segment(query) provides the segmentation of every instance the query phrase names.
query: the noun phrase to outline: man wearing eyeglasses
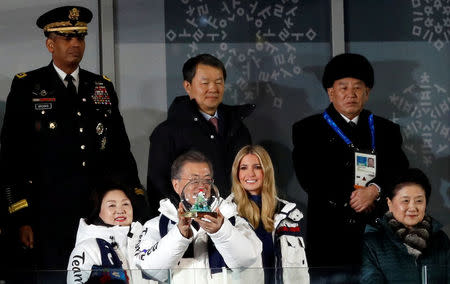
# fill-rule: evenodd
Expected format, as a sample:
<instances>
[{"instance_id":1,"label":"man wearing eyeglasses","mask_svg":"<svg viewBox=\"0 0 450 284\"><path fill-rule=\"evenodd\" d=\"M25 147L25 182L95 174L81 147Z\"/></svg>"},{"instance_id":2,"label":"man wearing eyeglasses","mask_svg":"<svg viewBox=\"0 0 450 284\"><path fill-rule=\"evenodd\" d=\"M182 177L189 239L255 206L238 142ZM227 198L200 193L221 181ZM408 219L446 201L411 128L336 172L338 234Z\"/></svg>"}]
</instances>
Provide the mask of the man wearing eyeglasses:
<instances>
[{"instance_id":1,"label":"man wearing eyeglasses","mask_svg":"<svg viewBox=\"0 0 450 284\"><path fill-rule=\"evenodd\" d=\"M172 165L171 170L173 191L180 197L185 194L196 193L196 198L185 198L180 202L176 203L167 198L160 201L159 211L160 215L145 223L139 245L136 249L136 263L150 279L165 282L168 276L167 269L173 269L171 283L207 283L217 281L223 282L225 276L230 280L238 278L240 282L263 283L257 280L263 274L258 270L245 268L260 266L262 262L261 258L262 244L246 220L236 215L235 206L221 199L219 200L220 206L215 210L211 208L218 215L206 214L192 218L184 208L190 208L199 201L199 193L204 192L203 198L210 199L213 182L212 164L202 153L195 151L189 151L177 158ZM214 205L208 202L208 206L198 206L204 208ZM199 213L207 213L201 209ZM223 275L225 269L227 276ZM193 191L187 193L182 191Z\"/></svg>"},{"instance_id":2,"label":"man wearing eyeglasses","mask_svg":"<svg viewBox=\"0 0 450 284\"><path fill-rule=\"evenodd\" d=\"M1 190L5 193L12 224L11 235L20 237L20 242L27 256L19 260L22 264L26 261L33 261L38 269L65 269L69 256L74 244L79 217L87 216L88 199L91 188L104 176L113 176L122 182L136 187L136 196L140 199L138 209L145 204L144 192L140 185L135 161L130 150L130 145L118 106L118 99L112 84L107 77L95 74L80 68L85 49L85 38L88 29L87 25L93 17L92 12L86 8L77 6L65 6L48 11L37 19L37 26L43 30L46 37L45 46L53 58L49 65L29 72L17 74L14 79L7 100L6 109L1 137L1 147L0 156Z\"/></svg>"}]
</instances>

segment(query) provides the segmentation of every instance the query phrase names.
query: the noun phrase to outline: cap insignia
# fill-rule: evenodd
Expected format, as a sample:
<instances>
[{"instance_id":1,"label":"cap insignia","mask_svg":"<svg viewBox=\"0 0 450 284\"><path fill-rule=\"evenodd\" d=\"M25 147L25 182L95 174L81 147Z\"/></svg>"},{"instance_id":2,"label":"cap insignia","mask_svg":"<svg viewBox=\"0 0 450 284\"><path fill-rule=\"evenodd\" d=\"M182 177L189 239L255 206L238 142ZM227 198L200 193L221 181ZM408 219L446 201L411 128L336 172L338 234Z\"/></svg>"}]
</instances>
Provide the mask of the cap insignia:
<instances>
[{"instance_id":1,"label":"cap insignia","mask_svg":"<svg viewBox=\"0 0 450 284\"><path fill-rule=\"evenodd\" d=\"M79 17L80 11L76 8L74 8L70 10L68 18L72 21L77 21Z\"/></svg>"}]
</instances>

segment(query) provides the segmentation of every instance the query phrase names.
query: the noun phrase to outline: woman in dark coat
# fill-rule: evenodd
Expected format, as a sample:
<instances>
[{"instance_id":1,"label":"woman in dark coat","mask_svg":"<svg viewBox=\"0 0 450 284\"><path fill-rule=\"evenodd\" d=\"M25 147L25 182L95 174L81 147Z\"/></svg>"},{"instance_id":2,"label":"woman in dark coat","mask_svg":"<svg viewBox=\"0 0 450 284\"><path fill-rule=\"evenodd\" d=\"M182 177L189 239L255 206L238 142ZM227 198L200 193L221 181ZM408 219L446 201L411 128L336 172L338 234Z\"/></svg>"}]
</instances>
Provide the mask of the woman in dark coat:
<instances>
[{"instance_id":1,"label":"woman in dark coat","mask_svg":"<svg viewBox=\"0 0 450 284\"><path fill-rule=\"evenodd\" d=\"M363 252L363 261L361 283L446 283L450 280L448 267L450 255L449 244L449 239L440 228L442 227L438 222L426 214L426 207L431 191L430 183L424 173L418 169L408 169L398 178L387 199L389 210L379 222L377 227L367 226L365 234Z\"/></svg>"}]
</instances>

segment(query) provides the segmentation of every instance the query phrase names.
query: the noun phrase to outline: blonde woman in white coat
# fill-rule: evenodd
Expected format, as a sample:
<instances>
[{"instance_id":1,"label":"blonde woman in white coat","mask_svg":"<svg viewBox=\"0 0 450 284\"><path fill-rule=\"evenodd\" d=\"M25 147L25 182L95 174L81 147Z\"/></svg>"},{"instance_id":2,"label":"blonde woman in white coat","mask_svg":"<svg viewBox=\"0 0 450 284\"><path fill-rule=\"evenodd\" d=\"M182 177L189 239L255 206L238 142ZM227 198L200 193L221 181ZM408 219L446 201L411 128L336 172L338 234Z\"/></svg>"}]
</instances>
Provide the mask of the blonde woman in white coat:
<instances>
[{"instance_id":1,"label":"blonde woman in white coat","mask_svg":"<svg viewBox=\"0 0 450 284\"><path fill-rule=\"evenodd\" d=\"M270 156L264 148L258 145L249 145L242 148L237 154L232 166L232 194L226 199L236 205L238 214L243 217L251 223L258 237L262 241L263 247L262 257L265 270L265 283L309 283L309 276L304 243L300 233L299 221L303 218L303 214L297 209L296 204L278 198L276 189L273 165Z\"/></svg>"}]
</instances>

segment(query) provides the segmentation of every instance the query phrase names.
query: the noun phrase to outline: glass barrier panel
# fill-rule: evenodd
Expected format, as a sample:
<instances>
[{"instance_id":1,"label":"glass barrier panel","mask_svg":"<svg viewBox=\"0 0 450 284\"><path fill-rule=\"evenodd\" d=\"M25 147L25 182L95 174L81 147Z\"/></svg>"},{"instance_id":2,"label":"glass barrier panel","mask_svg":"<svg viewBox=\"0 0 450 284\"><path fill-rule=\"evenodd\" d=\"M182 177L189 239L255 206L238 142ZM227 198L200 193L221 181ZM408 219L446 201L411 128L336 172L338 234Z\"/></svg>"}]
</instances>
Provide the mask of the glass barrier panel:
<instances>
[{"instance_id":1,"label":"glass barrier panel","mask_svg":"<svg viewBox=\"0 0 450 284\"><path fill-rule=\"evenodd\" d=\"M423 265L421 271L421 278L422 284L443 283L450 283L450 270L448 266L449 265Z\"/></svg>"},{"instance_id":2,"label":"glass barrier panel","mask_svg":"<svg viewBox=\"0 0 450 284\"><path fill-rule=\"evenodd\" d=\"M265 268L227 269L180 268L167 270L143 270L101 269L90 271L41 270L35 270L31 271L19 270L10 271L0 276L0 284L11 284L36 283L40 284L67 283L85 283L88 279L92 282L95 278L100 281L92 283L176 283L190 284L209 283L234 284L241 283L247 284L260 283L296 283L300 284L339 283L347 284L360 283L360 273L358 269L350 267L292 267L283 269ZM383 277L391 280L395 283L449 283L450 276L448 266L431 265L419 267L416 275L409 273L392 273ZM69 273L73 273L73 277L68 277ZM117 282L107 282L113 280Z\"/></svg>"}]
</instances>

